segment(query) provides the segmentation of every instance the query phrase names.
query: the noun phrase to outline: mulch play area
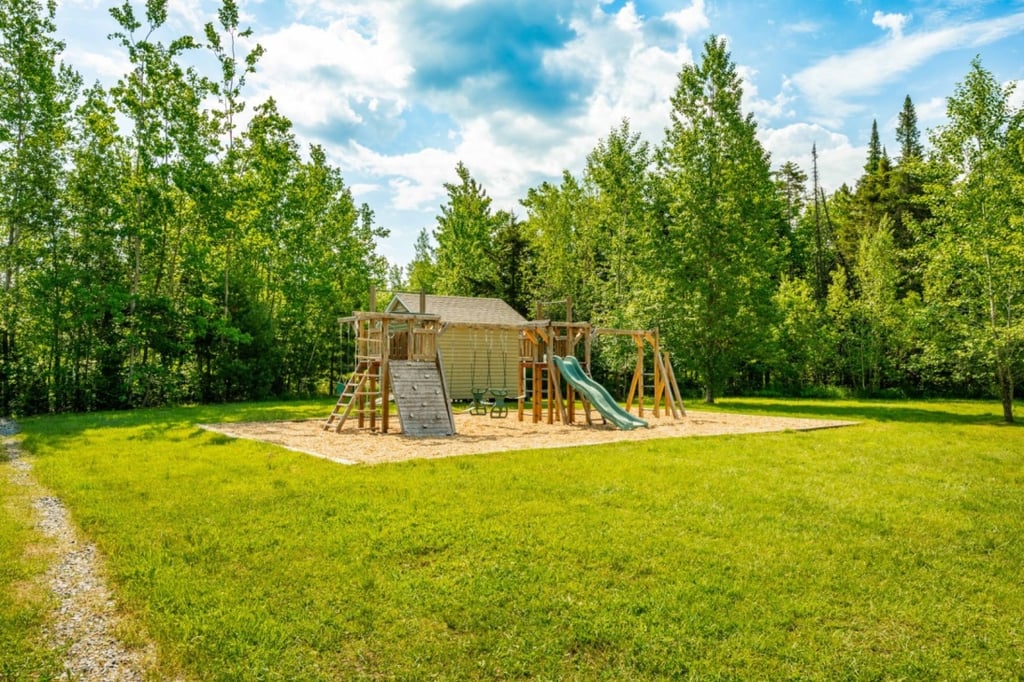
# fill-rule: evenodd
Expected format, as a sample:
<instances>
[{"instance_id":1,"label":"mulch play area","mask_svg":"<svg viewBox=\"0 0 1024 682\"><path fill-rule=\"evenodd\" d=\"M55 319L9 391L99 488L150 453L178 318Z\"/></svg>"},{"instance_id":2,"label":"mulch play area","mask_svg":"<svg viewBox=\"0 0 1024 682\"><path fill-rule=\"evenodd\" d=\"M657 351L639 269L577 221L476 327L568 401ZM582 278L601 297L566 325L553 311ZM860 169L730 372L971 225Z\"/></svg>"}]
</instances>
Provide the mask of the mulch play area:
<instances>
[{"instance_id":1,"label":"mulch play area","mask_svg":"<svg viewBox=\"0 0 1024 682\"><path fill-rule=\"evenodd\" d=\"M529 418L520 423L512 413L506 420L465 414L455 414L456 436L440 438L415 438L403 435L394 422L390 433L384 434L356 428L350 421L340 432L322 430L324 419L293 421L237 423L202 425L206 429L233 437L253 439L277 444L293 450L347 464L375 464L420 458L424 459L517 450L555 448L652 439L788 431L802 431L853 425L857 422L798 418L757 416L688 410L682 419L654 418L648 413L644 415L651 426L624 432L610 425L533 424Z\"/></svg>"}]
</instances>

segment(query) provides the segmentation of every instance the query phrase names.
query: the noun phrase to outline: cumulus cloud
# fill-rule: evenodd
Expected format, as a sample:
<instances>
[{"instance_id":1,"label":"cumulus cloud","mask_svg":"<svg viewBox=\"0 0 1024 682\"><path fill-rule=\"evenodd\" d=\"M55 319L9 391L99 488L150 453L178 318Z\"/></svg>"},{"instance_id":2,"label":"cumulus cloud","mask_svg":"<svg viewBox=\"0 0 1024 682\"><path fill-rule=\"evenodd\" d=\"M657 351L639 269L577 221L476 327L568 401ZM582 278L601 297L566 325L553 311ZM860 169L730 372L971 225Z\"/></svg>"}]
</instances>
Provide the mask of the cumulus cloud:
<instances>
[{"instance_id":1,"label":"cumulus cloud","mask_svg":"<svg viewBox=\"0 0 1024 682\"><path fill-rule=\"evenodd\" d=\"M737 65L737 72L742 81L744 104L744 110L753 113L758 119L762 121L788 117L794 114L791 105L795 99L791 93L791 86L788 79L784 80L780 89L771 99L765 99L760 97L758 88L754 80L757 73L756 69L745 65Z\"/></svg>"},{"instance_id":2,"label":"cumulus cloud","mask_svg":"<svg viewBox=\"0 0 1024 682\"><path fill-rule=\"evenodd\" d=\"M902 38L904 26L908 23L911 17L907 15L899 13L884 13L876 10L871 20L873 24L890 32L892 38L897 40Z\"/></svg>"},{"instance_id":3,"label":"cumulus cloud","mask_svg":"<svg viewBox=\"0 0 1024 682\"><path fill-rule=\"evenodd\" d=\"M257 99L269 96L275 97L282 112L300 127L308 131L335 121L357 123L366 122L361 111L387 118L394 118L403 112L406 106L404 91L413 70L399 46L401 38L389 23L380 16L372 17L348 15L339 17L324 26L294 23L259 39L266 51L258 71L250 80ZM366 28L368 19L377 23L370 33Z\"/></svg>"},{"instance_id":4,"label":"cumulus cloud","mask_svg":"<svg viewBox=\"0 0 1024 682\"><path fill-rule=\"evenodd\" d=\"M378 96L424 101L449 113L453 123L451 147L427 146L417 151L394 155L356 143L332 145L332 155L346 168L387 180L392 205L399 210L435 211L444 198L443 182L452 181L456 162L463 161L492 197L495 207L514 210L527 188L568 168L575 172L593 146L626 116L633 129L656 141L668 119L668 96L674 88L677 70L694 59L684 43L676 41L668 48L653 45L646 39L646 21L631 2L610 13L596 6L586 14L567 15L558 32L538 32L535 44L508 65L499 60L500 47L491 46L472 64L462 52L461 28L445 51L456 63L446 72L415 73L395 81L392 88L378 88ZM515 75L516 66L527 65L526 78L543 78L547 93L552 82L572 84L560 90L574 101L536 105L527 97L489 97L489 92ZM360 115L352 99L311 88L298 108L306 125L323 123L317 112L332 100L334 116L352 120ZM406 56L398 63L422 68L416 43L431 33L430 27L411 28L409 18L389 22ZM682 30L697 30L704 5L698 0L690 12L678 12L670 19ZM342 68L338 58L327 59L335 50L305 48L312 58L300 60ZM288 41L291 50L315 40L309 33L301 40ZM479 25L480 17L463 17L467 27ZM376 26L391 20L376 16ZM368 44L373 42L373 33L361 39Z\"/></svg>"},{"instance_id":5,"label":"cumulus cloud","mask_svg":"<svg viewBox=\"0 0 1024 682\"><path fill-rule=\"evenodd\" d=\"M812 147L816 146L818 158L819 184L829 193L843 184L853 185L862 172L867 152L866 146L853 145L847 136L817 124L795 123L779 128L763 128L759 130L759 139L771 155L773 167L778 167L788 161L795 162L810 178L812 166Z\"/></svg>"}]
</instances>

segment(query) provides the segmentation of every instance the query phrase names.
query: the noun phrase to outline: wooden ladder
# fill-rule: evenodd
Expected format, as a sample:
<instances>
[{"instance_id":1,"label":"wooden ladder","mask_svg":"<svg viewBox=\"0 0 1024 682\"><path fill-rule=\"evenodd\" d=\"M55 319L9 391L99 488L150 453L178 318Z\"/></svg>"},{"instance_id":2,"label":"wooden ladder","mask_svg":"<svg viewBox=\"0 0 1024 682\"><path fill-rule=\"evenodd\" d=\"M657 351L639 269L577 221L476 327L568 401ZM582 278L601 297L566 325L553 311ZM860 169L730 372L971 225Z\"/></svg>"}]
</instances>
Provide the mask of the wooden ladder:
<instances>
[{"instance_id":1,"label":"wooden ladder","mask_svg":"<svg viewBox=\"0 0 1024 682\"><path fill-rule=\"evenodd\" d=\"M338 433L353 410L358 417L360 426L364 426L365 418L369 416L371 429L375 428L378 416L382 416L387 404L382 395L378 373L379 364L368 360L359 360L357 367L344 387L334 408L323 426L324 431L333 429Z\"/></svg>"}]
</instances>

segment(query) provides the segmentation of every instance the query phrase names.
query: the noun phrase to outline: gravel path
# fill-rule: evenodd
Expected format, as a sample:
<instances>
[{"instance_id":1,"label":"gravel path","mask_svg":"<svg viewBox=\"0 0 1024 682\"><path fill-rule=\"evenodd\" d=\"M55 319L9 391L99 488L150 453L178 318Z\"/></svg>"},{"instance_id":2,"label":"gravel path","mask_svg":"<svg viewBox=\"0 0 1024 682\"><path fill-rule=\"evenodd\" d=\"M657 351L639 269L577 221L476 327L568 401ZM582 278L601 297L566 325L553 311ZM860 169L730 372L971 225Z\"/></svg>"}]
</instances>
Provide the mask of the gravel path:
<instances>
[{"instance_id":1,"label":"gravel path","mask_svg":"<svg viewBox=\"0 0 1024 682\"><path fill-rule=\"evenodd\" d=\"M12 483L30 487L37 518L37 527L55 543L56 559L46 577L58 603L47 634L54 646L65 652L65 674L70 680L131 682L144 680L145 662L154 658L151 646L142 650L125 647L115 636L121 619L103 577L102 557L92 543L82 541L63 503L43 488L33 477L31 461L20 458L20 447L13 437L17 432L17 426L13 421L0 419L0 431L10 462Z\"/></svg>"}]
</instances>

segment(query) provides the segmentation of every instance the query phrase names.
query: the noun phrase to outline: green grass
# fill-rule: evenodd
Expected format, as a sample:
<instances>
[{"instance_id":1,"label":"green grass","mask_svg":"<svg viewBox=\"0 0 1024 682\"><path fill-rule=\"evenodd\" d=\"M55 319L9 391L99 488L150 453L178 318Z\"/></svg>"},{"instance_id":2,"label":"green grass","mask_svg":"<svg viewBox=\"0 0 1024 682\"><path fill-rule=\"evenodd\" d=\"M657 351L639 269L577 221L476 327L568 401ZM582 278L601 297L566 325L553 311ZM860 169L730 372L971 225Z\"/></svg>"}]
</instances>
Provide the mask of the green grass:
<instances>
[{"instance_id":1,"label":"green grass","mask_svg":"<svg viewBox=\"0 0 1024 682\"><path fill-rule=\"evenodd\" d=\"M1020 676L1024 661L1024 428L1000 426L996 404L735 400L714 409L856 419L858 427L826 431L652 441L572 449L515 452L367 467L347 467L264 444L213 435L194 426L200 422L326 416L330 402L145 411L26 420L22 425L40 478L67 502L79 524L107 555L119 598L157 640L163 671L210 679L491 678L602 679L781 679L1005 679Z\"/></svg>"},{"instance_id":2,"label":"green grass","mask_svg":"<svg viewBox=\"0 0 1024 682\"><path fill-rule=\"evenodd\" d=\"M12 470L4 448L0 444L0 680L51 679L56 677L60 669L55 652L49 651L42 635L42 628L50 603L43 576L51 559L50 544L34 526L29 488L11 481Z\"/></svg>"}]
</instances>

